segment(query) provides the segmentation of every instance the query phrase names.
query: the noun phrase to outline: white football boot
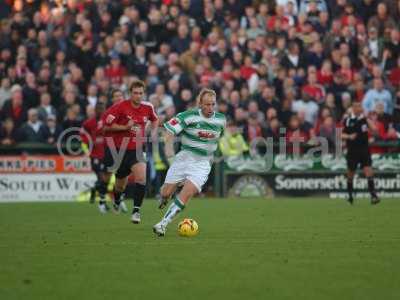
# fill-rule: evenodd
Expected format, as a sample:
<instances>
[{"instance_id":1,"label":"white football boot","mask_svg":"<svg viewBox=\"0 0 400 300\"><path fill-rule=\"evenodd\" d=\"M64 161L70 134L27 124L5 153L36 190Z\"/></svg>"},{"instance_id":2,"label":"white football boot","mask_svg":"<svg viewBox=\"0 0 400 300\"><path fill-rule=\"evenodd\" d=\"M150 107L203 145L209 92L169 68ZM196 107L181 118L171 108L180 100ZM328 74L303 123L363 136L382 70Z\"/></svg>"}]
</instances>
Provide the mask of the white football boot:
<instances>
[{"instance_id":1,"label":"white football boot","mask_svg":"<svg viewBox=\"0 0 400 300\"><path fill-rule=\"evenodd\" d=\"M99 210L101 214L106 214L108 210L108 208L106 204L104 203L102 203L98 205Z\"/></svg>"},{"instance_id":2,"label":"white football boot","mask_svg":"<svg viewBox=\"0 0 400 300\"><path fill-rule=\"evenodd\" d=\"M128 209L124 201L121 201L119 206L119 210L124 213L127 213L128 211Z\"/></svg>"},{"instance_id":3,"label":"white football boot","mask_svg":"<svg viewBox=\"0 0 400 300\"><path fill-rule=\"evenodd\" d=\"M153 226L153 231L157 236L161 237L165 235L167 227L166 229L166 227L163 223L162 221L158 223Z\"/></svg>"},{"instance_id":4,"label":"white football boot","mask_svg":"<svg viewBox=\"0 0 400 300\"><path fill-rule=\"evenodd\" d=\"M139 224L141 221L141 217L140 212L134 212L131 217L131 219L132 223L137 224Z\"/></svg>"}]
</instances>

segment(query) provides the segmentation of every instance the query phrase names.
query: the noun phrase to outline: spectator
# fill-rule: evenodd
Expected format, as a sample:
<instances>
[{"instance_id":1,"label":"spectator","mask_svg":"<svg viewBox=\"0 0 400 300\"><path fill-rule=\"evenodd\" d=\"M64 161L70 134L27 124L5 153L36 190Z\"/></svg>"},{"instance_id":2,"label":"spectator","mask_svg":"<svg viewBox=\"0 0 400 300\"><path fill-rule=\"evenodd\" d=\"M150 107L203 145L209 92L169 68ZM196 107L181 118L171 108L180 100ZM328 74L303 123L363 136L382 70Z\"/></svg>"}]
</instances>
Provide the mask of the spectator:
<instances>
[{"instance_id":1,"label":"spectator","mask_svg":"<svg viewBox=\"0 0 400 300\"><path fill-rule=\"evenodd\" d=\"M311 69L308 74L307 80L307 84L302 87L302 92L308 95L314 100L319 103L324 101L325 92L322 86L317 83L317 79L316 70L311 71Z\"/></svg>"},{"instance_id":2,"label":"spectator","mask_svg":"<svg viewBox=\"0 0 400 300\"><path fill-rule=\"evenodd\" d=\"M57 141L62 132L62 128L57 124L57 119L55 115L49 115L47 116L45 128L44 133L45 138L45 142L51 145L55 145Z\"/></svg>"},{"instance_id":3,"label":"spectator","mask_svg":"<svg viewBox=\"0 0 400 300\"><path fill-rule=\"evenodd\" d=\"M332 152L334 151L336 144L336 128L334 119L331 115L327 115L322 121L319 130L318 136L322 137L320 138L325 138L328 143L329 151Z\"/></svg>"},{"instance_id":4,"label":"spectator","mask_svg":"<svg viewBox=\"0 0 400 300\"><path fill-rule=\"evenodd\" d=\"M373 88L367 91L364 97L363 102L363 109L368 113L373 111L377 103L383 103L385 113L389 114L393 114L394 105L392 96L388 90L384 88L383 81L381 78L375 78L373 82Z\"/></svg>"},{"instance_id":5,"label":"spectator","mask_svg":"<svg viewBox=\"0 0 400 300\"><path fill-rule=\"evenodd\" d=\"M193 75L195 71L195 67L200 63L200 45L198 42L194 41L190 43L190 48L181 55L179 59L181 63L182 67L188 74ZM213 61L214 65L215 61Z\"/></svg>"},{"instance_id":6,"label":"spectator","mask_svg":"<svg viewBox=\"0 0 400 300\"><path fill-rule=\"evenodd\" d=\"M301 147L304 143L308 141L309 137L309 134L303 129L301 127L300 121L297 115L293 115L290 119L288 124L288 128L286 132L287 152L292 153L298 154L302 152L302 148Z\"/></svg>"},{"instance_id":7,"label":"spectator","mask_svg":"<svg viewBox=\"0 0 400 300\"><path fill-rule=\"evenodd\" d=\"M234 121L231 120L227 122L226 130L223 136L219 142L219 148L221 152L224 157L237 157L242 155L249 150L249 148L242 135L239 131Z\"/></svg>"},{"instance_id":8,"label":"spectator","mask_svg":"<svg viewBox=\"0 0 400 300\"><path fill-rule=\"evenodd\" d=\"M325 1L326 0L301 0L300 3L300 13L303 14L307 13L311 10L313 10L315 9L319 11L327 11L328 9L327 5Z\"/></svg>"},{"instance_id":9,"label":"spectator","mask_svg":"<svg viewBox=\"0 0 400 300\"><path fill-rule=\"evenodd\" d=\"M56 110L51 104L51 97L49 93L43 93L40 97L40 105L38 108L38 117L40 121L44 123L47 119L49 115L57 116L57 112Z\"/></svg>"},{"instance_id":10,"label":"spectator","mask_svg":"<svg viewBox=\"0 0 400 300\"><path fill-rule=\"evenodd\" d=\"M171 46L172 50L178 52L176 53L181 54L188 50L190 46L190 41L189 31L187 25L183 24L178 27L178 32L176 37L172 39Z\"/></svg>"},{"instance_id":11,"label":"spectator","mask_svg":"<svg viewBox=\"0 0 400 300\"><path fill-rule=\"evenodd\" d=\"M266 111L270 108L272 107L276 109L277 110L279 110L280 106L278 99L276 98L274 89L270 86L266 86L262 92L261 98L259 100L259 106L262 111Z\"/></svg>"},{"instance_id":12,"label":"spectator","mask_svg":"<svg viewBox=\"0 0 400 300\"><path fill-rule=\"evenodd\" d=\"M37 109L33 108L32 108L28 110L28 118L27 122L23 124L18 133L18 139L20 142L37 143L44 143L46 140L45 129L42 123L38 118L38 114Z\"/></svg>"},{"instance_id":13,"label":"spectator","mask_svg":"<svg viewBox=\"0 0 400 300\"><path fill-rule=\"evenodd\" d=\"M98 100L98 89L96 85L92 84L90 84L87 89L86 104L88 104L94 107L95 107Z\"/></svg>"},{"instance_id":14,"label":"spectator","mask_svg":"<svg viewBox=\"0 0 400 300\"><path fill-rule=\"evenodd\" d=\"M248 118L247 123L244 128L244 135L246 140L250 143L258 138L261 138L265 136L265 132L257 118L257 114L253 113L251 113Z\"/></svg>"},{"instance_id":15,"label":"spectator","mask_svg":"<svg viewBox=\"0 0 400 300\"><path fill-rule=\"evenodd\" d=\"M400 88L400 56L397 60L397 65L393 68L391 70L389 74L389 78L388 78L391 84L396 88Z\"/></svg>"},{"instance_id":16,"label":"spectator","mask_svg":"<svg viewBox=\"0 0 400 300\"><path fill-rule=\"evenodd\" d=\"M281 125L277 117L273 117L269 122L269 126L267 127L266 132L265 134L268 139L270 137L273 138L273 141L277 142L281 136L281 132L280 128Z\"/></svg>"},{"instance_id":17,"label":"spectator","mask_svg":"<svg viewBox=\"0 0 400 300\"><path fill-rule=\"evenodd\" d=\"M26 119L26 110L23 98L22 89L20 85L15 84L11 88L11 99L6 100L3 106L1 114L1 119L5 120L4 119L8 117L11 117L13 121L16 128L19 128Z\"/></svg>"},{"instance_id":18,"label":"spectator","mask_svg":"<svg viewBox=\"0 0 400 300\"><path fill-rule=\"evenodd\" d=\"M378 4L376 12L377 12L376 15L375 15L368 20L368 27L374 27L378 29L379 35L383 35L384 33L385 28L393 28L397 25L389 14L387 10L387 7L385 3L382 2Z\"/></svg>"},{"instance_id":19,"label":"spectator","mask_svg":"<svg viewBox=\"0 0 400 300\"><path fill-rule=\"evenodd\" d=\"M66 127L78 125L82 118L93 112L91 106L100 101L120 101L133 78L141 78L147 82L147 92L166 120L173 114L194 106L193 94L200 88L208 87L216 90L222 102L218 107L233 118L237 126L249 128L249 122L261 126L263 132L274 128L268 135L277 136L276 126L287 126L295 114L303 130L311 136L323 126L326 134L332 132L328 127L342 119L352 101L361 101L371 112L375 107L375 102L383 103L385 112L396 118L396 99L400 98L399 53L400 40L398 15L400 6L394 1L377 1L373 0L347 1L306 0L296 1L277 0L275 5L261 1L216 0L212 1L139 1L134 5L129 1L105 1L75 4L70 3L55 15L47 8L40 11L35 6L19 11L13 9L0 27L0 120L12 117L18 130L26 118L26 109L38 106L40 94L39 118L45 122L48 114L57 114L59 124ZM315 123L317 109L324 111L330 110L333 121L326 117ZM384 79L382 91L377 91L374 86L378 78ZM311 100L298 97L304 91L311 95ZM257 121L247 119L255 113ZM375 95L385 96L377 102ZM162 94L157 86L164 86ZM310 105L310 110L299 108Z\"/></svg>"},{"instance_id":20,"label":"spectator","mask_svg":"<svg viewBox=\"0 0 400 300\"><path fill-rule=\"evenodd\" d=\"M77 106L75 105L73 105L67 109L65 118L62 123L61 125L63 130L65 130L72 127L80 127L82 122L83 121L79 119L79 108L77 111ZM64 137L67 138L68 136Z\"/></svg>"},{"instance_id":21,"label":"spectator","mask_svg":"<svg viewBox=\"0 0 400 300\"><path fill-rule=\"evenodd\" d=\"M36 79L35 75L30 72L25 75L26 77L25 79L26 83L23 88L23 98L25 99L24 104L24 105L27 109L31 108L36 107L39 105L39 100L40 96L38 90L37 91Z\"/></svg>"},{"instance_id":22,"label":"spectator","mask_svg":"<svg viewBox=\"0 0 400 300\"><path fill-rule=\"evenodd\" d=\"M3 79L2 77L0 88L0 113L1 111L3 106L6 100L9 100L7 99L11 98L11 83L9 78L5 77Z\"/></svg>"},{"instance_id":23,"label":"spectator","mask_svg":"<svg viewBox=\"0 0 400 300\"><path fill-rule=\"evenodd\" d=\"M256 117L259 123L262 124L263 124L265 120L265 116L264 115L259 109L258 104L257 102L253 100L248 103L247 109L249 113L249 114L253 114L257 116Z\"/></svg>"},{"instance_id":24,"label":"spectator","mask_svg":"<svg viewBox=\"0 0 400 300\"><path fill-rule=\"evenodd\" d=\"M371 54L372 58L374 58L378 60L382 57L383 48L384 44L382 39L379 38L378 33L378 29L375 27L370 27L368 30L368 42L367 44Z\"/></svg>"},{"instance_id":25,"label":"spectator","mask_svg":"<svg viewBox=\"0 0 400 300\"><path fill-rule=\"evenodd\" d=\"M110 57L111 61L109 65L105 68L105 76L110 80L113 85L117 86L121 84L122 82L122 77L126 75L126 70L121 64L121 62L119 54L115 52L113 52Z\"/></svg>"},{"instance_id":26,"label":"spectator","mask_svg":"<svg viewBox=\"0 0 400 300\"><path fill-rule=\"evenodd\" d=\"M9 146L11 146L15 144L18 138L17 133L17 131L14 125L12 118L7 118L2 123L0 129L0 145Z\"/></svg>"},{"instance_id":27,"label":"spectator","mask_svg":"<svg viewBox=\"0 0 400 300\"><path fill-rule=\"evenodd\" d=\"M297 113L304 112L306 121L312 124L315 124L318 115L319 107L309 94L307 92L303 91L302 95L303 95L302 99L297 100L293 102L292 109L292 111Z\"/></svg>"},{"instance_id":28,"label":"spectator","mask_svg":"<svg viewBox=\"0 0 400 300\"><path fill-rule=\"evenodd\" d=\"M300 54L300 50L299 45L295 42L291 42L289 45L288 54L284 56L282 60L281 59L281 64L284 68L289 69L293 69L303 68L306 64L304 59Z\"/></svg>"}]
</instances>

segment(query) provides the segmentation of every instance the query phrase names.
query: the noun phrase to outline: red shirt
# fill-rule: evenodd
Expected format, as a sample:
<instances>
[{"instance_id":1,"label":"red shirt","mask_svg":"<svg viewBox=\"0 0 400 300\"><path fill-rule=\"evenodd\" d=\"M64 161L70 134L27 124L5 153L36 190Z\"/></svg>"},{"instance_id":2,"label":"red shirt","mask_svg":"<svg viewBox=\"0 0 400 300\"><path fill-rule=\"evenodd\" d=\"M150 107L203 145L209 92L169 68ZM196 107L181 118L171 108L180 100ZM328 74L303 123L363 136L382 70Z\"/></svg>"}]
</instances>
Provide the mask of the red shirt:
<instances>
[{"instance_id":1,"label":"red shirt","mask_svg":"<svg viewBox=\"0 0 400 300\"><path fill-rule=\"evenodd\" d=\"M400 86L400 67L399 67L392 69L389 76L389 80L391 83L393 85L397 87L399 84Z\"/></svg>"},{"instance_id":2,"label":"red shirt","mask_svg":"<svg viewBox=\"0 0 400 300\"><path fill-rule=\"evenodd\" d=\"M13 119L15 120L19 119L21 115L22 111L22 107L20 106L18 106L14 107L14 105L12 109Z\"/></svg>"},{"instance_id":3,"label":"red shirt","mask_svg":"<svg viewBox=\"0 0 400 300\"><path fill-rule=\"evenodd\" d=\"M317 72L317 77L318 83L322 84L323 85L328 85L332 84L333 80L333 74L331 73L323 73L320 71Z\"/></svg>"},{"instance_id":4,"label":"red shirt","mask_svg":"<svg viewBox=\"0 0 400 300\"><path fill-rule=\"evenodd\" d=\"M250 79L251 76L255 73L256 73L256 70L252 67L242 66L240 69L241 77L245 79L246 80Z\"/></svg>"},{"instance_id":5,"label":"red shirt","mask_svg":"<svg viewBox=\"0 0 400 300\"><path fill-rule=\"evenodd\" d=\"M122 78L126 75L126 71L124 67L122 66L115 68L111 66L109 66L105 69L105 73L106 77L110 79L112 84L121 84L122 82Z\"/></svg>"},{"instance_id":6,"label":"red shirt","mask_svg":"<svg viewBox=\"0 0 400 300\"><path fill-rule=\"evenodd\" d=\"M158 118L154 110L153 105L147 102L143 102L137 107L133 106L130 100L123 100L114 104L106 110L102 117L103 125L106 126L111 126L112 124L125 125L132 119L135 123L130 130L112 132L114 131L107 131L104 135L106 138L106 144L109 148L112 141L113 141L116 148L121 148L121 145L125 145L124 139L127 139L127 149L132 150L136 149L136 143L142 144L144 140L145 128L147 121L156 121ZM112 138L111 142L108 138Z\"/></svg>"},{"instance_id":7,"label":"red shirt","mask_svg":"<svg viewBox=\"0 0 400 300\"><path fill-rule=\"evenodd\" d=\"M320 102L322 99L323 101L324 91L321 86L316 85L312 85L308 84L304 86L303 85L302 91L305 92L310 95L314 99L318 102Z\"/></svg>"},{"instance_id":8,"label":"red shirt","mask_svg":"<svg viewBox=\"0 0 400 300\"><path fill-rule=\"evenodd\" d=\"M90 154L90 158L95 158L102 159L104 156L104 140L102 122L100 119L99 121L94 117L89 119L88 119L83 123L82 128L80 134L82 142L92 147Z\"/></svg>"}]
</instances>

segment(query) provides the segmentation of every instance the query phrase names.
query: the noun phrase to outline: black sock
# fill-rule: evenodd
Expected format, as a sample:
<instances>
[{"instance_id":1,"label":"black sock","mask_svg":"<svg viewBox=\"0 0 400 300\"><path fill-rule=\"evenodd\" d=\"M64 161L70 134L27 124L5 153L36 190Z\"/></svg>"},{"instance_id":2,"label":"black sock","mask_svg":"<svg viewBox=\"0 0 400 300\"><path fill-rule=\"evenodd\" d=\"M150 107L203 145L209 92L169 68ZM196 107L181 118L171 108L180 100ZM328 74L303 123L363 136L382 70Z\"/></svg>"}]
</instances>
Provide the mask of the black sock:
<instances>
[{"instance_id":1,"label":"black sock","mask_svg":"<svg viewBox=\"0 0 400 300\"><path fill-rule=\"evenodd\" d=\"M114 203L117 205L119 205L121 201L121 199L123 192L117 191L114 189L113 193L114 195Z\"/></svg>"},{"instance_id":2,"label":"black sock","mask_svg":"<svg viewBox=\"0 0 400 300\"><path fill-rule=\"evenodd\" d=\"M103 181L99 181L96 187L96 188L99 193L100 199L99 203L102 204L104 204L106 202L105 199L107 191L107 183Z\"/></svg>"},{"instance_id":3,"label":"black sock","mask_svg":"<svg viewBox=\"0 0 400 300\"><path fill-rule=\"evenodd\" d=\"M353 179L349 179L348 177L347 182L347 187L349 198L352 198L353 196Z\"/></svg>"},{"instance_id":4,"label":"black sock","mask_svg":"<svg viewBox=\"0 0 400 300\"><path fill-rule=\"evenodd\" d=\"M145 190L146 186L138 183L136 183L134 187L133 195L133 199L134 203L133 213L138 212L139 212L141 205L142 205L145 194Z\"/></svg>"},{"instance_id":5,"label":"black sock","mask_svg":"<svg viewBox=\"0 0 400 300\"><path fill-rule=\"evenodd\" d=\"M368 188L369 192L371 195L375 195L375 188L374 181L373 177L368 177Z\"/></svg>"},{"instance_id":6,"label":"black sock","mask_svg":"<svg viewBox=\"0 0 400 300\"><path fill-rule=\"evenodd\" d=\"M135 183L128 183L125 190L125 198L130 199L134 199L134 193L135 187Z\"/></svg>"}]
</instances>

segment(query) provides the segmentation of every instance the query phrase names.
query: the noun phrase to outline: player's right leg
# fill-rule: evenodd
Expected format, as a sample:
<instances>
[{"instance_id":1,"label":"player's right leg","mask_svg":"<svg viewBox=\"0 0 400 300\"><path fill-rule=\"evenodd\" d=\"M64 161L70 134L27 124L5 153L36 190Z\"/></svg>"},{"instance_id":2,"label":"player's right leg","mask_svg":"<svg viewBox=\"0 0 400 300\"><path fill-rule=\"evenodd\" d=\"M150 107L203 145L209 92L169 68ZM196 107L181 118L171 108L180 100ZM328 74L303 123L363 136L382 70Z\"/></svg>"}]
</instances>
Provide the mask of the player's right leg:
<instances>
[{"instance_id":1,"label":"player's right leg","mask_svg":"<svg viewBox=\"0 0 400 300\"><path fill-rule=\"evenodd\" d=\"M180 162L176 164L184 164L185 169L181 171L180 175L185 177L185 181L182 189L177 196L175 192L174 201L170 205L162 220L153 227L153 231L159 236L164 236L166 231L167 225L173 221L173 220L180 211L183 210L190 199L197 194L200 193L203 186L206 182L208 178L211 168L209 161L204 161L200 160L192 163L190 162ZM167 176L166 182L168 183L172 176L170 173L170 177ZM172 182L181 182L178 177ZM168 196L167 192L164 196Z\"/></svg>"},{"instance_id":2,"label":"player's right leg","mask_svg":"<svg viewBox=\"0 0 400 300\"><path fill-rule=\"evenodd\" d=\"M375 190L374 180L374 176L373 171L371 166L364 166L363 169L364 174L367 179L368 183L368 189L371 196L371 204L373 204L374 205L379 203L380 201L380 200Z\"/></svg>"},{"instance_id":3,"label":"player's right leg","mask_svg":"<svg viewBox=\"0 0 400 300\"><path fill-rule=\"evenodd\" d=\"M201 191L201 186L200 188L195 184L189 180L186 180L182 189L179 194L174 196L174 201L170 205L164 216L160 222L153 226L153 232L159 236L163 236L165 235L168 224L172 222L177 215L183 210L190 199L194 196Z\"/></svg>"}]
</instances>

